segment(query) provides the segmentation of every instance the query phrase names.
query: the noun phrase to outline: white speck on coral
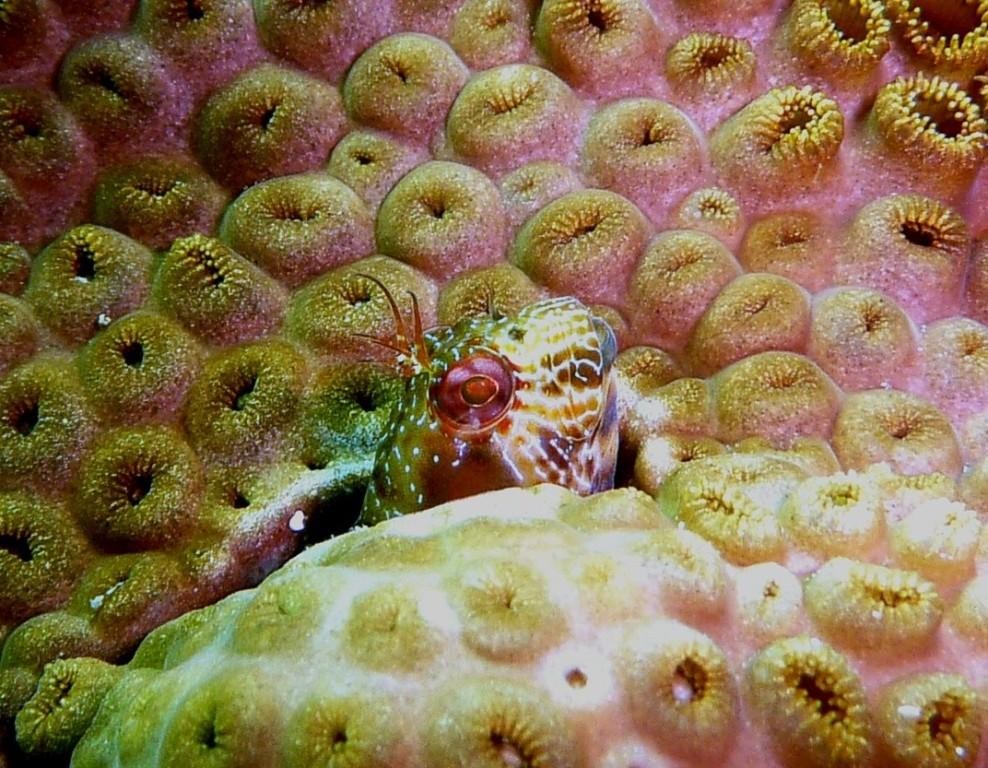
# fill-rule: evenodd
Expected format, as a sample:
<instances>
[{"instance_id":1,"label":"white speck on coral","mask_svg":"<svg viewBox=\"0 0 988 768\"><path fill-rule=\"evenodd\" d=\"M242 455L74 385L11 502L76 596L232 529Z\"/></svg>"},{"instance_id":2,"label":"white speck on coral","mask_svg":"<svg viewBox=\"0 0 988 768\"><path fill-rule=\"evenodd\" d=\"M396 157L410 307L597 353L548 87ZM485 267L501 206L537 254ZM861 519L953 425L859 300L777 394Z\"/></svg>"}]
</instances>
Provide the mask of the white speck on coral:
<instances>
[{"instance_id":1,"label":"white speck on coral","mask_svg":"<svg viewBox=\"0 0 988 768\"><path fill-rule=\"evenodd\" d=\"M90 599L90 605L94 610L98 610L104 604L105 600L111 596L125 583L122 580L115 583L102 593Z\"/></svg>"},{"instance_id":2,"label":"white speck on coral","mask_svg":"<svg viewBox=\"0 0 988 768\"><path fill-rule=\"evenodd\" d=\"M916 705L909 704L907 705L902 705L898 707L897 712L902 718L913 721L918 719L922 712L921 708Z\"/></svg>"},{"instance_id":3,"label":"white speck on coral","mask_svg":"<svg viewBox=\"0 0 988 768\"><path fill-rule=\"evenodd\" d=\"M289 520L288 524L290 529L295 532L299 532L305 529L306 522L303 510L296 510Z\"/></svg>"}]
</instances>

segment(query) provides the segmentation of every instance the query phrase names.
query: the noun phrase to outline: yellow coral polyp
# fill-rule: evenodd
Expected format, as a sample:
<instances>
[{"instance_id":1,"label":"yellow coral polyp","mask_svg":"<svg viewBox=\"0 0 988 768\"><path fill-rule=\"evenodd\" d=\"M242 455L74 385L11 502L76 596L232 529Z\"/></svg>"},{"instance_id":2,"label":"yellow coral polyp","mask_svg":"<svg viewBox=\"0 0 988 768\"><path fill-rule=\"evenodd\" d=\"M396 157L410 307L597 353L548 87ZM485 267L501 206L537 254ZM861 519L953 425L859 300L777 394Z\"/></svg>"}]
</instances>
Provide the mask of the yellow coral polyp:
<instances>
[{"instance_id":1,"label":"yellow coral polyp","mask_svg":"<svg viewBox=\"0 0 988 768\"><path fill-rule=\"evenodd\" d=\"M954 584L973 577L977 550L983 527L976 512L959 503L941 499L921 504L891 529L890 544L894 559L901 567L916 570L926 578L939 583Z\"/></svg>"},{"instance_id":2,"label":"yellow coral polyp","mask_svg":"<svg viewBox=\"0 0 988 768\"><path fill-rule=\"evenodd\" d=\"M648 572L654 573L660 584L663 604L673 615L694 620L699 616L715 615L722 611L727 598L728 581L725 573L724 562L713 545L697 534L681 528L669 528L653 532L636 546L635 552L642 560Z\"/></svg>"},{"instance_id":3,"label":"yellow coral polyp","mask_svg":"<svg viewBox=\"0 0 988 768\"><path fill-rule=\"evenodd\" d=\"M664 749L694 758L700 754L710 760L723 755L735 732L737 712L735 682L726 656L713 640L702 633L679 623L662 620L643 624L630 633L619 670L636 724Z\"/></svg>"},{"instance_id":4,"label":"yellow coral polyp","mask_svg":"<svg viewBox=\"0 0 988 768\"><path fill-rule=\"evenodd\" d=\"M982 0L888 0L887 5L891 16L905 39L918 57L936 68L959 74L969 73L988 63L988 4Z\"/></svg>"},{"instance_id":5,"label":"yellow coral polyp","mask_svg":"<svg viewBox=\"0 0 988 768\"><path fill-rule=\"evenodd\" d=\"M896 301L917 323L953 314L964 277L970 246L970 238L965 220L957 210L932 197L894 194L871 201L858 211L848 228L842 248L838 250L835 276L840 283L867 287L884 293Z\"/></svg>"},{"instance_id":6,"label":"yellow coral polyp","mask_svg":"<svg viewBox=\"0 0 988 768\"><path fill-rule=\"evenodd\" d=\"M707 187L695 191L682 201L675 214L676 224L684 228L695 229L708 233L728 243L733 243L743 230L744 219L740 204L735 197L725 190L717 187Z\"/></svg>"},{"instance_id":7,"label":"yellow coral polyp","mask_svg":"<svg viewBox=\"0 0 988 768\"><path fill-rule=\"evenodd\" d=\"M781 556L783 545L781 530L773 511L746 495L744 490L723 479L706 477L702 471L693 471L690 465L675 472L660 490L660 504L665 512L714 544L725 558L734 563L743 565L776 559Z\"/></svg>"},{"instance_id":8,"label":"yellow coral polyp","mask_svg":"<svg viewBox=\"0 0 988 768\"><path fill-rule=\"evenodd\" d=\"M639 488L652 495L657 496L665 479L683 463L723 453L726 449L720 442L708 437L688 437L673 435L663 435L647 438L641 445L636 456L633 470L634 484Z\"/></svg>"},{"instance_id":9,"label":"yellow coral polyp","mask_svg":"<svg viewBox=\"0 0 988 768\"><path fill-rule=\"evenodd\" d=\"M916 347L913 329L908 316L892 299L882 293L868 289L848 287L837 289L818 298L814 307L808 346L809 355L846 391L876 388L890 381L897 381L914 360Z\"/></svg>"},{"instance_id":10,"label":"yellow coral polyp","mask_svg":"<svg viewBox=\"0 0 988 768\"><path fill-rule=\"evenodd\" d=\"M988 575L981 575L968 582L949 610L948 621L952 628L972 645L982 650L988 650Z\"/></svg>"},{"instance_id":11,"label":"yellow coral polyp","mask_svg":"<svg viewBox=\"0 0 988 768\"><path fill-rule=\"evenodd\" d=\"M880 691L875 711L876 729L880 736L883 748L882 753L890 768L972 768L977 762L986 710L984 698L962 675L939 673L909 675L890 684Z\"/></svg>"},{"instance_id":12,"label":"yellow coral polyp","mask_svg":"<svg viewBox=\"0 0 988 768\"><path fill-rule=\"evenodd\" d=\"M940 472L956 477L963 466L956 436L950 422L935 406L908 392L879 389L856 393L846 399L834 425L833 440L834 450L845 469L863 470L872 464L887 462L898 472L905 474Z\"/></svg>"},{"instance_id":13,"label":"yellow coral polyp","mask_svg":"<svg viewBox=\"0 0 988 768\"><path fill-rule=\"evenodd\" d=\"M832 282L833 264L833 248L832 239L822 217L815 213L806 211L788 211L770 215L751 224L746 233L737 258L749 272L767 272L787 278L813 292L823 289Z\"/></svg>"},{"instance_id":14,"label":"yellow coral polyp","mask_svg":"<svg viewBox=\"0 0 988 768\"><path fill-rule=\"evenodd\" d=\"M554 68L569 82L594 92L609 91L625 91L649 66L655 58L658 34L655 21L645 3L640 0L548 0L542 4L535 23L534 40Z\"/></svg>"},{"instance_id":15,"label":"yellow coral polyp","mask_svg":"<svg viewBox=\"0 0 988 768\"><path fill-rule=\"evenodd\" d=\"M84 658L59 659L46 666L33 696L17 715L16 722L18 743L30 754L57 754L66 752L76 743L94 716L106 693L123 674L123 669L98 659Z\"/></svg>"},{"instance_id":16,"label":"yellow coral polyp","mask_svg":"<svg viewBox=\"0 0 988 768\"><path fill-rule=\"evenodd\" d=\"M785 502L779 514L787 534L798 547L818 557L841 555L865 556L878 541L883 531L884 518L880 494L873 484L860 476L839 474L826 477L812 477L801 483Z\"/></svg>"},{"instance_id":17,"label":"yellow coral polyp","mask_svg":"<svg viewBox=\"0 0 988 768\"><path fill-rule=\"evenodd\" d=\"M883 163L893 160L911 170L918 171L934 192L939 189L953 193L965 187L988 151L988 125L975 101L958 84L940 77L919 73L911 77L901 77L883 87L876 97L870 118L876 135L887 152L883 153Z\"/></svg>"},{"instance_id":18,"label":"yellow coral polyp","mask_svg":"<svg viewBox=\"0 0 988 768\"><path fill-rule=\"evenodd\" d=\"M791 572L777 563L759 563L739 570L736 575L736 605L743 632L759 641L775 640L781 637L795 633L801 620L802 598L802 587L798 578Z\"/></svg>"},{"instance_id":19,"label":"yellow coral polyp","mask_svg":"<svg viewBox=\"0 0 988 768\"><path fill-rule=\"evenodd\" d=\"M799 286L783 277L769 274L748 274L740 277L724 288L706 310L694 329L684 354L695 376L708 376L739 360L770 349L803 352L810 325L809 299Z\"/></svg>"},{"instance_id":20,"label":"yellow coral polyp","mask_svg":"<svg viewBox=\"0 0 988 768\"><path fill-rule=\"evenodd\" d=\"M746 90L754 81L756 70L756 55L750 43L746 40L721 34L705 32L694 32L678 40L669 50L666 57L666 76L675 89L685 96L700 94L712 96L738 90Z\"/></svg>"},{"instance_id":21,"label":"yellow coral polyp","mask_svg":"<svg viewBox=\"0 0 988 768\"><path fill-rule=\"evenodd\" d=\"M631 310L631 326L641 340L672 350L680 349L688 340L693 328L709 305L727 284L740 274L741 270L729 249L712 235L692 230L672 230L660 234L649 244L631 277L626 302Z\"/></svg>"},{"instance_id":22,"label":"yellow coral polyp","mask_svg":"<svg viewBox=\"0 0 988 768\"><path fill-rule=\"evenodd\" d=\"M818 570L804 585L806 611L819 630L833 642L842 647L865 653L886 653L894 649L922 649L932 642L944 612L943 602L934 585L913 571L894 569L839 557L831 560Z\"/></svg>"},{"instance_id":23,"label":"yellow coral polyp","mask_svg":"<svg viewBox=\"0 0 988 768\"><path fill-rule=\"evenodd\" d=\"M715 169L736 187L750 191L756 190L774 197L791 190L795 184L802 188L809 184L818 185L820 174L834 167L844 135L844 118L837 103L823 93L808 86L788 86L774 89L757 98L718 127L711 136L711 156Z\"/></svg>"},{"instance_id":24,"label":"yellow coral polyp","mask_svg":"<svg viewBox=\"0 0 988 768\"><path fill-rule=\"evenodd\" d=\"M872 727L862 684L850 664L839 652L816 638L798 636L779 640L766 647L748 663L745 689L746 699L759 718L777 756L786 768L837 768L841 766L866 765L873 756Z\"/></svg>"},{"instance_id":25,"label":"yellow coral polyp","mask_svg":"<svg viewBox=\"0 0 988 768\"><path fill-rule=\"evenodd\" d=\"M796 0L791 7L785 28L788 45L809 68L832 76L857 78L872 73L890 47L890 23L885 16L883 4L877 0Z\"/></svg>"},{"instance_id":26,"label":"yellow coral polyp","mask_svg":"<svg viewBox=\"0 0 988 768\"><path fill-rule=\"evenodd\" d=\"M714 411L718 426L718 438L729 443L753 436L765 437L776 447L785 447L798 437L829 437L839 406L839 391L826 374L807 358L790 352L770 351L742 359L720 372L713 380Z\"/></svg>"}]
</instances>

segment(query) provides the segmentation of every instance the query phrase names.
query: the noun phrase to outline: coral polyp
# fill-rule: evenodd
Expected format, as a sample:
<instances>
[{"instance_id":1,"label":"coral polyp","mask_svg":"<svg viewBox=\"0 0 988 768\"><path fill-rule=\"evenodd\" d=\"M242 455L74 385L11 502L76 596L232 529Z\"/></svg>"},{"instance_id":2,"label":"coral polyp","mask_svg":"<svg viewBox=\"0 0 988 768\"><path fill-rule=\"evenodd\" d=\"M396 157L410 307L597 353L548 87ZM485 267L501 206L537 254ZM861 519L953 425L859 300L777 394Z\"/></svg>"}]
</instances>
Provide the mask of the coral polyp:
<instances>
[{"instance_id":1,"label":"coral polyp","mask_svg":"<svg viewBox=\"0 0 988 768\"><path fill-rule=\"evenodd\" d=\"M639 727L664 749L693 756L700 754L710 759L725 752L736 729L736 685L725 654L708 636L675 622L658 622L643 625L626 640L625 656L620 673L626 687L632 715Z\"/></svg>"},{"instance_id":2,"label":"coral polyp","mask_svg":"<svg viewBox=\"0 0 988 768\"><path fill-rule=\"evenodd\" d=\"M16 296L20 295L27 283L31 268L31 257L27 250L15 242L0 243L0 293Z\"/></svg>"},{"instance_id":3,"label":"coral polyp","mask_svg":"<svg viewBox=\"0 0 988 768\"><path fill-rule=\"evenodd\" d=\"M68 509L57 503L41 503L44 514L37 514L39 502L29 494L21 492L2 492L0 496L0 560L0 595L3 605L0 621L23 619L54 608L64 601L78 577L77 565L87 559L87 545Z\"/></svg>"},{"instance_id":4,"label":"coral polyp","mask_svg":"<svg viewBox=\"0 0 988 768\"><path fill-rule=\"evenodd\" d=\"M915 319L921 321L939 318L947 314L958 299L970 250L970 239L964 219L952 208L935 199L916 195L892 195L877 199L860 209L848 229L844 246L837 254L836 277L841 283L864 286L884 292L909 311Z\"/></svg>"},{"instance_id":5,"label":"coral polyp","mask_svg":"<svg viewBox=\"0 0 988 768\"><path fill-rule=\"evenodd\" d=\"M389 26L389 15L383 8L370 10L354 0L343 2L300 2L296 0L258 0L254 4L254 14L259 38L268 50L299 65L304 69L324 76L333 81L338 81L360 53L385 33Z\"/></svg>"},{"instance_id":6,"label":"coral polyp","mask_svg":"<svg viewBox=\"0 0 988 768\"><path fill-rule=\"evenodd\" d=\"M40 329L29 308L25 303L16 297L0 294L0 336L5 339L5 344L0 349L0 376L19 363L31 357L40 346Z\"/></svg>"},{"instance_id":7,"label":"coral polyp","mask_svg":"<svg viewBox=\"0 0 988 768\"><path fill-rule=\"evenodd\" d=\"M33 262L31 276L24 295L36 314L50 329L70 342L78 343L86 340L114 319L138 307L149 293L152 254L140 244L113 230L92 225L84 225L70 230L46 248Z\"/></svg>"},{"instance_id":8,"label":"coral polyp","mask_svg":"<svg viewBox=\"0 0 988 768\"><path fill-rule=\"evenodd\" d=\"M319 173L280 177L259 183L242 192L227 209L219 228L220 237L235 250L289 286L296 286L333 267L371 255L374 248L372 232L373 220L367 208L354 192L343 183Z\"/></svg>"},{"instance_id":9,"label":"coral polyp","mask_svg":"<svg viewBox=\"0 0 988 768\"><path fill-rule=\"evenodd\" d=\"M399 34L385 38L363 52L350 69L342 93L347 112L352 119L371 128L397 133L421 141L428 141L439 127L468 76L467 69L444 41L423 34Z\"/></svg>"},{"instance_id":10,"label":"coral polyp","mask_svg":"<svg viewBox=\"0 0 988 768\"><path fill-rule=\"evenodd\" d=\"M278 341L266 341L232 348L211 359L204 369L203 374L190 388L184 420L190 440L197 453L219 459L226 463L242 463L278 450L278 444L294 417L303 387L305 371L304 359L290 344Z\"/></svg>"},{"instance_id":11,"label":"coral polyp","mask_svg":"<svg viewBox=\"0 0 988 768\"><path fill-rule=\"evenodd\" d=\"M379 252L409 264L435 277L455 275L469 268L493 264L504 251L506 235L504 216L500 198L494 185L485 175L468 166L449 162L435 161L420 165L401 179L383 201L378 212L375 235Z\"/></svg>"},{"instance_id":12,"label":"coral polyp","mask_svg":"<svg viewBox=\"0 0 988 768\"><path fill-rule=\"evenodd\" d=\"M697 190L686 197L677 208L675 220L677 225L685 229L699 230L715 236L728 244L734 245L743 230L744 219L740 204L729 192L717 187L709 187Z\"/></svg>"},{"instance_id":13,"label":"coral polyp","mask_svg":"<svg viewBox=\"0 0 988 768\"><path fill-rule=\"evenodd\" d=\"M3 55L5 63L12 68L29 63L37 54L37 50L45 41L54 22L45 12L45 8L36 0L6 0L0 10L0 51Z\"/></svg>"},{"instance_id":14,"label":"coral polyp","mask_svg":"<svg viewBox=\"0 0 988 768\"><path fill-rule=\"evenodd\" d=\"M789 11L783 34L789 47L809 69L835 77L838 81L859 79L872 73L891 46L891 25L885 14L883 4L877 0L797 0Z\"/></svg>"},{"instance_id":15,"label":"coral polyp","mask_svg":"<svg viewBox=\"0 0 988 768\"><path fill-rule=\"evenodd\" d=\"M91 536L112 546L130 549L145 548L172 541L196 517L204 479L199 461L180 436L167 427L133 427L110 432L94 446L80 467L81 482L77 497L77 517Z\"/></svg>"},{"instance_id":16,"label":"coral polyp","mask_svg":"<svg viewBox=\"0 0 988 768\"><path fill-rule=\"evenodd\" d=\"M888 4L890 15L915 54L935 68L958 74L969 74L988 63L988 7L977 0L946 0L934 3L927 0L891 0Z\"/></svg>"},{"instance_id":17,"label":"coral polyp","mask_svg":"<svg viewBox=\"0 0 988 768\"><path fill-rule=\"evenodd\" d=\"M732 441L755 435L765 437L775 445L785 445L800 436L828 437L839 406L839 394L836 386L812 361L798 354L780 351L768 351L740 360L719 373L713 381L715 410L719 424L719 438Z\"/></svg>"},{"instance_id":18,"label":"coral polyp","mask_svg":"<svg viewBox=\"0 0 988 768\"><path fill-rule=\"evenodd\" d=\"M646 220L640 210L624 197L605 190L584 190L570 193L550 203L529 219L517 235L510 251L510 260L536 281L557 292L568 292L587 302L611 303L617 301L636 261L644 248L648 230ZM607 270L613 277L606 283L594 278L599 270Z\"/></svg>"},{"instance_id":19,"label":"coral polyp","mask_svg":"<svg viewBox=\"0 0 988 768\"><path fill-rule=\"evenodd\" d=\"M541 6L535 24L533 40L555 70L571 84L594 93L624 93L655 64L660 34L648 7L639 0L546 0Z\"/></svg>"},{"instance_id":20,"label":"coral polyp","mask_svg":"<svg viewBox=\"0 0 988 768\"><path fill-rule=\"evenodd\" d=\"M768 646L751 661L746 674L746 696L761 719L774 751L784 766L822 768L865 763L872 758L871 729L864 692L859 679L848 661L833 648L814 638L799 636L777 641Z\"/></svg>"},{"instance_id":21,"label":"coral polyp","mask_svg":"<svg viewBox=\"0 0 988 768\"><path fill-rule=\"evenodd\" d=\"M887 462L904 474L920 474L937 471L956 476L963 465L954 429L944 414L931 404L916 396L900 391L879 389L857 393L847 398L834 425L833 447L844 466L850 469L863 469L873 463Z\"/></svg>"},{"instance_id":22,"label":"coral polyp","mask_svg":"<svg viewBox=\"0 0 988 768\"><path fill-rule=\"evenodd\" d=\"M166 63L140 38L125 36L108 36L84 42L71 51L62 64L59 76L58 88L61 99L71 109L90 135L97 139L104 150L111 153L136 142L148 144L169 141L182 124L188 110L188 99L181 89L174 85Z\"/></svg>"},{"instance_id":23,"label":"coral polyp","mask_svg":"<svg viewBox=\"0 0 988 768\"><path fill-rule=\"evenodd\" d=\"M437 320L444 325L451 325L468 316L482 316L497 313L512 315L543 297L543 292L526 274L513 265L502 263L494 266L468 271L449 281L440 294L437 309Z\"/></svg>"},{"instance_id":24,"label":"coral polyp","mask_svg":"<svg viewBox=\"0 0 988 768\"><path fill-rule=\"evenodd\" d=\"M973 765L981 743L981 734L985 720L985 701L962 675L933 673L912 675L899 679L882 689L876 713L876 724L882 735L883 755L894 768L909 768L931 765L959 768Z\"/></svg>"},{"instance_id":25,"label":"coral polyp","mask_svg":"<svg viewBox=\"0 0 988 768\"><path fill-rule=\"evenodd\" d=\"M58 356L40 356L14 369L0 380L0 488L33 487L59 487L68 481L95 428L94 415L70 361Z\"/></svg>"},{"instance_id":26,"label":"coral polyp","mask_svg":"<svg viewBox=\"0 0 988 768\"><path fill-rule=\"evenodd\" d=\"M786 534L801 549L819 557L842 555L853 556L866 556L877 543L883 531L881 496L865 478L852 474L808 478L789 496L779 513Z\"/></svg>"},{"instance_id":27,"label":"coral polyp","mask_svg":"<svg viewBox=\"0 0 988 768\"><path fill-rule=\"evenodd\" d=\"M158 266L153 285L153 294L157 303L196 336L216 344L230 344L264 335L280 322L285 297L282 289L274 280L219 240L201 235L193 235L175 241Z\"/></svg>"},{"instance_id":28,"label":"coral polyp","mask_svg":"<svg viewBox=\"0 0 988 768\"><path fill-rule=\"evenodd\" d=\"M711 159L718 172L736 188L778 197L801 185L817 185L821 177L833 171L844 135L844 118L837 103L823 93L808 86L788 86L774 89L757 98L714 130L710 138Z\"/></svg>"},{"instance_id":29,"label":"coral polyp","mask_svg":"<svg viewBox=\"0 0 988 768\"><path fill-rule=\"evenodd\" d=\"M834 250L833 237L822 217L810 211L789 211L769 215L752 223L748 228L738 253L738 260L750 272L767 272L785 277L814 292L824 289L832 283Z\"/></svg>"},{"instance_id":30,"label":"coral polyp","mask_svg":"<svg viewBox=\"0 0 988 768\"><path fill-rule=\"evenodd\" d=\"M454 18L449 38L450 43L467 65L474 69L485 69L523 59L531 44L529 38L529 6L524 0L468 0L461 5Z\"/></svg>"},{"instance_id":31,"label":"coral polyp","mask_svg":"<svg viewBox=\"0 0 988 768\"><path fill-rule=\"evenodd\" d=\"M662 233L649 244L631 278L626 301L632 309L631 324L640 338L671 348L681 348L690 337L692 330L711 302L741 271L730 250L713 236L698 231L682 230Z\"/></svg>"},{"instance_id":32,"label":"coral polyp","mask_svg":"<svg viewBox=\"0 0 988 768\"><path fill-rule=\"evenodd\" d=\"M287 334L320 354L345 359L364 359L393 361L394 352L370 340L391 344L398 331L394 315L384 292L374 279L381 282L393 296L402 312L410 312L412 308L411 295L415 294L425 323L431 323L435 316L437 290L435 284L422 273L405 263L386 256L374 256L330 271L312 281L294 295L286 316Z\"/></svg>"},{"instance_id":33,"label":"coral polyp","mask_svg":"<svg viewBox=\"0 0 988 768\"><path fill-rule=\"evenodd\" d=\"M570 167L551 161L535 161L522 166L501 178L499 185L509 222L515 228L520 227L528 217L552 201L566 194L580 189L582 185L578 175Z\"/></svg>"},{"instance_id":34,"label":"coral polyp","mask_svg":"<svg viewBox=\"0 0 988 768\"><path fill-rule=\"evenodd\" d=\"M190 385L201 367L200 353L193 338L175 322L153 312L139 311L120 318L95 336L79 353L78 368L89 399L107 420L128 423L160 421L171 417L181 406Z\"/></svg>"},{"instance_id":35,"label":"coral polyp","mask_svg":"<svg viewBox=\"0 0 988 768\"><path fill-rule=\"evenodd\" d=\"M133 26L134 32L163 53L186 75L186 82L198 92L215 87L258 58L260 53L254 23L252 3L248 0L139 0Z\"/></svg>"},{"instance_id":36,"label":"coral polyp","mask_svg":"<svg viewBox=\"0 0 988 768\"><path fill-rule=\"evenodd\" d=\"M423 160L423 153L421 149L401 142L387 135L368 131L352 131L340 140L333 150L326 167L326 171L346 184L370 206L376 207L395 183L399 179Z\"/></svg>"},{"instance_id":37,"label":"coral polyp","mask_svg":"<svg viewBox=\"0 0 988 768\"><path fill-rule=\"evenodd\" d=\"M842 388L848 391L877 388L888 382L898 381L915 361L917 343L914 330L906 313L887 296L877 291L863 288L840 288L819 297L813 309L807 352Z\"/></svg>"},{"instance_id":38,"label":"coral polyp","mask_svg":"<svg viewBox=\"0 0 988 768\"><path fill-rule=\"evenodd\" d=\"M737 360L768 350L803 351L809 330L810 316L807 298L799 286L779 276L758 274L748 274L738 278L724 288L700 317L684 353L693 373L702 376L711 375Z\"/></svg>"},{"instance_id":39,"label":"coral polyp","mask_svg":"<svg viewBox=\"0 0 988 768\"><path fill-rule=\"evenodd\" d=\"M266 178L309 170L317 166L344 133L345 119L340 95L336 89L324 82L284 67L266 64L244 73L212 96L197 115L192 142L198 157L209 172L226 186L237 190Z\"/></svg>"},{"instance_id":40,"label":"coral polyp","mask_svg":"<svg viewBox=\"0 0 988 768\"><path fill-rule=\"evenodd\" d=\"M514 168L523 163L539 160L569 161L580 127L579 110L580 104L569 87L550 71L528 64L511 64L481 72L471 78L453 103L447 121L447 137L451 147L459 157L488 171L496 171ZM542 140L548 131L555 137L550 145Z\"/></svg>"},{"instance_id":41,"label":"coral polyp","mask_svg":"<svg viewBox=\"0 0 988 768\"><path fill-rule=\"evenodd\" d=\"M162 155L145 157L110 167L100 176L93 193L92 216L95 223L117 230L155 249L167 249L176 238L198 233L212 232L228 200L225 191L195 164L179 156Z\"/></svg>"},{"instance_id":42,"label":"coral polyp","mask_svg":"<svg viewBox=\"0 0 988 768\"><path fill-rule=\"evenodd\" d=\"M932 640L943 614L943 603L933 584L912 572L863 563L844 558L835 558L820 568L804 586L807 611L818 628L837 646L877 654L888 648L921 648Z\"/></svg>"},{"instance_id":43,"label":"coral polyp","mask_svg":"<svg viewBox=\"0 0 988 768\"><path fill-rule=\"evenodd\" d=\"M608 105L593 116L587 129L582 150L582 163L586 174L595 185L610 189L627 197L655 221L662 221L671 203L692 181L706 163L697 131L684 114L668 103L649 99L626 99Z\"/></svg>"},{"instance_id":44,"label":"coral polyp","mask_svg":"<svg viewBox=\"0 0 988 768\"><path fill-rule=\"evenodd\" d=\"M38 684L38 693L31 699L31 704L19 711L16 722L18 739L29 753L56 754L66 752L78 740L94 716L105 695L120 677L122 670L100 660L89 658L61 659L46 667Z\"/></svg>"},{"instance_id":45,"label":"coral polyp","mask_svg":"<svg viewBox=\"0 0 988 768\"><path fill-rule=\"evenodd\" d=\"M749 42L743 39L714 33L696 32L681 38L670 48L666 56L666 75L673 87L684 95L700 95L716 98L718 94L744 94L753 83L756 72L756 56Z\"/></svg>"},{"instance_id":46,"label":"coral polyp","mask_svg":"<svg viewBox=\"0 0 988 768\"><path fill-rule=\"evenodd\" d=\"M869 120L873 135L881 147L883 160L921 182L933 194L954 197L969 184L988 150L988 126L977 103L957 84L937 76L930 77L921 73L911 77L898 79L885 86L878 92ZM952 168L949 174L939 173L944 166Z\"/></svg>"}]
</instances>

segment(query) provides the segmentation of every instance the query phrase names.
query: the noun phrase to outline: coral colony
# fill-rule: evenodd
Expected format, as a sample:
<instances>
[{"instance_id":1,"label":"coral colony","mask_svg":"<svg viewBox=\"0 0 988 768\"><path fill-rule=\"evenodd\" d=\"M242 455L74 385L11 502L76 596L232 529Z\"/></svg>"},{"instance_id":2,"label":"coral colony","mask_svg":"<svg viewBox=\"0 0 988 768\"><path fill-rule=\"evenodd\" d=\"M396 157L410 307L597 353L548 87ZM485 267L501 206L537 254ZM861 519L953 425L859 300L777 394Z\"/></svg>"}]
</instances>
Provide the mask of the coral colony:
<instances>
[{"instance_id":1,"label":"coral colony","mask_svg":"<svg viewBox=\"0 0 988 768\"><path fill-rule=\"evenodd\" d=\"M988 744L988 0L0 0L0 768L70 765L74 768L398 768L987 768Z\"/></svg>"}]
</instances>

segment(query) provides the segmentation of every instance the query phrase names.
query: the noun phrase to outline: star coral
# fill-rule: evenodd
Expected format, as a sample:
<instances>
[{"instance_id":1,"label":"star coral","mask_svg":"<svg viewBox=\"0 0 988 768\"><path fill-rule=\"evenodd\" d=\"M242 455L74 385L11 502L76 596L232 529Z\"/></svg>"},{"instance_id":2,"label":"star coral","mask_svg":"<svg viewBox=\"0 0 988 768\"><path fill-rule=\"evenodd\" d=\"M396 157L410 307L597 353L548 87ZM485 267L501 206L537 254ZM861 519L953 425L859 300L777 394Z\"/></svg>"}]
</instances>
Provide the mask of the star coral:
<instances>
[{"instance_id":1,"label":"star coral","mask_svg":"<svg viewBox=\"0 0 988 768\"><path fill-rule=\"evenodd\" d=\"M970 665L932 641L956 644L941 621L948 598L914 574L838 558L816 568L800 596L798 580L782 565L738 566L722 559L700 537L680 531L641 493L622 489L585 500L550 486L494 492L350 534L308 550L255 590L240 593L151 633L126 667L77 670L88 696L109 689L98 712L85 708L73 723L42 715L46 683L24 709L23 720L59 739L78 741L73 764L87 768L111 764L164 765L188 756L278 766L331 753L391 765L503 765L517 760L566 765L609 765L608 756L629 751L663 760L715 760L729 768L765 761L786 766L850 765L891 749L905 762L904 741L890 738L890 708L897 702L916 702L902 718L949 718L952 736L967 749L957 762L925 761L922 765L977 766L986 714ZM858 655L871 637L884 649L908 641L915 657L947 665L935 675L899 670L874 647ZM919 748L935 755L951 738L938 730L913 730ZM774 618L758 632L737 633L733 611ZM707 595L715 607L710 613L680 613L680 589L692 587L694 610ZM764 473L761 482L782 476L767 464L733 465L735 472ZM597 612L595 594L612 590L610 613ZM859 633L838 632L840 616L847 616ZM633 600L626 611L613 604L624 592ZM52 664L45 676L71 673ZM814 635L817 622L831 641ZM755 546L741 538L732 547Z\"/></svg>"},{"instance_id":2,"label":"star coral","mask_svg":"<svg viewBox=\"0 0 988 768\"><path fill-rule=\"evenodd\" d=\"M137 663L194 667L215 642L263 663L224 673L194 697L176 682L159 691L152 673L126 672L103 717L123 717L121 764L153 763L159 746L176 761L400 764L421 732L421 761L501 764L554 761L615 767L698 764L831 766L870 758L869 768L979 768L984 761L988 443L984 325L988 320L985 1L981 0L374 0L0 0L0 766L64 761L119 671L103 662L126 660L152 628L260 580L303 547L348 530L357 518L377 447L405 393L394 353L401 327L378 280L391 292L410 335L414 293L425 326L514 311L555 294L578 293L616 337L617 484L645 489L683 529L656 522L653 502L598 496L560 511L570 530L491 521L415 536L367 534L342 539L369 599L341 637L340 659L378 667L373 685L293 697L283 716L255 695L284 685L277 647L301 649L314 626L326 626L329 597L313 587L276 586L256 603L249 592L165 627L136 652ZM902 584L931 584L943 605L930 647L882 655L849 647L814 584L849 595L847 621L863 622L856 584L882 582L869 567L894 571ZM471 629L471 643L432 646L435 614L392 577L395 569L452 574L435 589L474 588L445 614ZM556 575L525 558L533 541L548 560L607 529L612 540L650 530L633 555L663 589L650 610L637 598L634 569L607 547L588 550ZM418 697L385 697L440 660L455 671L466 654L520 668L546 658L544 675L464 671L461 686L437 680ZM167 699L181 715L162 737L145 725ZM919 632L925 621L892 622L889 614L867 632ZM392 676L388 648L408 642L407 672ZM792 687L763 688L785 657ZM864 690L867 727L857 720L852 680ZM469 563L459 556L501 540L502 547ZM845 579L834 557L871 576ZM619 622L639 622L640 634L610 629ZM476 488L469 471L448 481Z\"/></svg>"}]
</instances>

